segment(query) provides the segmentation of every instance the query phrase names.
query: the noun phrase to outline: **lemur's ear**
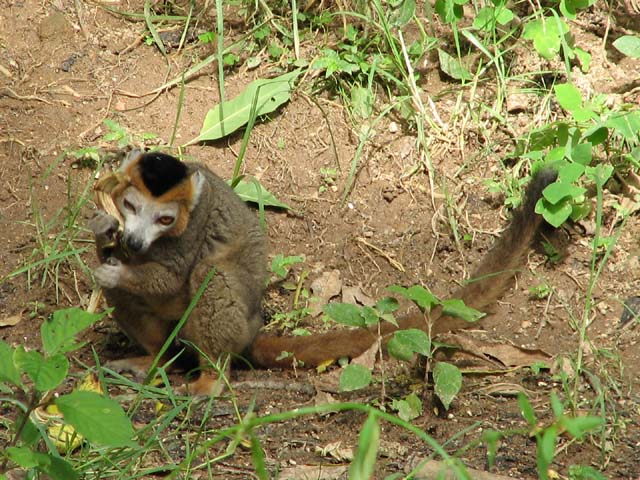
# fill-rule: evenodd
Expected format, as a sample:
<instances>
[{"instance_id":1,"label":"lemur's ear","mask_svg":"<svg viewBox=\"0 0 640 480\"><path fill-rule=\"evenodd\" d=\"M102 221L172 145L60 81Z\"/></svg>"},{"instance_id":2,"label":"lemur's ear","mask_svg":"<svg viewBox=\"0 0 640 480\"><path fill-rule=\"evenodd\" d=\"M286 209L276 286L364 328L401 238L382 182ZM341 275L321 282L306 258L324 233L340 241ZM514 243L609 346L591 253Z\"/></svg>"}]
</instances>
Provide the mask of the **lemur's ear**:
<instances>
[{"instance_id":1,"label":"lemur's ear","mask_svg":"<svg viewBox=\"0 0 640 480\"><path fill-rule=\"evenodd\" d=\"M134 148L134 149L130 151L122 162L119 169L120 171L124 171L133 163L139 159L139 157L143 154L142 150L138 148Z\"/></svg>"},{"instance_id":2,"label":"lemur's ear","mask_svg":"<svg viewBox=\"0 0 640 480\"><path fill-rule=\"evenodd\" d=\"M189 202L189 211L193 210L199 201L206 180L204 175L201 171L197 170L190 176L189 180L191 183L192 191L191 198Z\"/></svg>"}]
</instances>

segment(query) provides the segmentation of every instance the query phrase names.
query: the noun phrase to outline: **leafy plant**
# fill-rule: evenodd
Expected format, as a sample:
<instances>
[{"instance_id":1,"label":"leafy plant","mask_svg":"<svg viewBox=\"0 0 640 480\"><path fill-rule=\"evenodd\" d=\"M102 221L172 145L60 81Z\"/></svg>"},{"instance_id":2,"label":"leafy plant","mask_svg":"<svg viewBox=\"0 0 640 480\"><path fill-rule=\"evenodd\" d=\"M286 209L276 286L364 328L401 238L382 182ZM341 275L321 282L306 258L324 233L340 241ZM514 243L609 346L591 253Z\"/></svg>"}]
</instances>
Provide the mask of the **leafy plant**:
<instances>
[{"instance_id":1,"label":"leafy plant","mask_svg":"<svg viewBox=\"0 0 640 480\"><path fill-rule=\"evenodd\" d=\"M324 306L323 311L331 319L341 324L352 327L369 328L379 327L382 321L398 326L393 314L399 305L396 299L388 297L377 302L373 307L342 303L331 303ZM425 324L429 323L429 314L435 306L443 308L443 314L460 318L470 322L478 321L484 314L465 305L462 301L455 299L441 301L426 288L418 285L407 288L395 285L388 288L391 292L396 293L413 302L425 316ZM433 347L430 336L424 331L419 329L395 330L392 337L387 343L387 349L390 354L398 359L408 361L418 354L430 359L433 355ZM434 366L434 390L447 409L461 387L461 373L454 365L442 363ZM358 364L349 364L343 368L340 380L340 390L347 391L360 389L369 385L373 379L370 369ZM406 412L407 405L398 404L397 409L402 405Z\"/></svg>"},{"instance_id":2,"label":"leafy plant","mask_svg":"<svg viewBox=\"0 0 640 480\"><path fill-rule=\"evenodd\" d=\"M66 355L84 346L75 339L81 331L102 318L105 314L91 314L76 308L55 311L50 320L43 322L40 330L44 355L34 350L26 350L23 345L13 348L0 340L0 384L4 393L10 393L11 397L0 397L0 403L10 408L19 408L19 414L11 426L12 436L6 449L1 454L0 473L6 472L12 463L26 469L31 476L37 471L48 475L52 478L68 480L78 478L77 474L69 463L62 458L49 439L46 428L51 425L39 425L31 415L50 398L50 393L61 385L69 373L69 362ZM131 422L117 403L102 395L89 391L75 391L55 398L54 403L64 416L64 424L72 427L71 433L67 430L65 436L59 437L70 443L80 434L88 441L104 447L118 448L132 444L134 434ZM38 450L44 446L45 454Z\"/></svg>"}]
</instances>

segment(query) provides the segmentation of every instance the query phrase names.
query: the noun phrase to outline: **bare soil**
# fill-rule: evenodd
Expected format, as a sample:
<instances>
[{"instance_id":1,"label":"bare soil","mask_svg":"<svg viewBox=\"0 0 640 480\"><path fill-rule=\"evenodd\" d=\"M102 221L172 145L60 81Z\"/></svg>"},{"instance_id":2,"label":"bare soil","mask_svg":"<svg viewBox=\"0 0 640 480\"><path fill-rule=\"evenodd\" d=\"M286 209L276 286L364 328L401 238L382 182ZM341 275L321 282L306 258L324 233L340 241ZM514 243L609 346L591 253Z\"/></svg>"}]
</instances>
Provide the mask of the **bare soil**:
<instances>
[{"instance_id":1,"label":"bare soil","mask_svg":"<svg viewBox=\"0 0 640 480\"><path fill-rule=\"evenodd\" d=\"M503 176L500 160L513 144L506 132L477 130L469 118L451 118L458 93L438 73L436 62L426 60L420 81L448 129L446 136L431 138L435 190L432 194L425 171L411 172L419 163L414 132L398 120L397 129L386 119L377 127L378 133L365 149L352 190L343 205L341 196L358 140L357 128L337 100L324 93L313 98L301 88L284 108L254 128L243 169L293 208L293 212L268 211L267 218L271 254L305 255L304 265L293 268L293 282L306 270L305 288L327 271L338 270L344 287L358 287L371 298L383 298L387 285L422 283L445 298L468 274L507 221L503 197L489 192L484 181ZM0 279L19 269L42 240L53 241L56 231L43 231L40 225L50 223L91 180L92 171L60 153L95 144L107 131L102 120L112 118L132 133L156 132L161 144L171 140L179 99L179 88L148 94L212 52L212 46L188 45L185 54L171 51L166 58L156 49L140 41L144 25L89 2L20 0L0 3ZM594 316L584 365L602 378L610 429L604 447L597 441L572 442L563 435L553 469L565 477L571 464L594 465L612 479L639 479L640 469L636 456L640 441L637 383L640 359L638 328L620 328L621 302L640 291L639 219L631 217L596 289ZM542 350L559 361L575 354L580 341L569 319L581 317L590 268L590 228L572 228L552 236L562 247L564 261L552 265L539 250L532 251L526 271L472 336ZM471 469L488 469L486 448L477 443L483 431L525 429L514 392L525 390L543 421L550 421L549 395L552 390L564 396L556 371L537 374L526 368L465 376L463 390L447 413L434 402L430 387L392 362L387 369L386 401L416 391L425 403L424 413L412 423L440 442L452 454L469 445L459 456ZM314 478L346 478L345 461L321 451L338 440L344 452L353 448L365 417L361 414L337 413L268 425L259 431L269 468L284 478L305 478L299 466L314 466ZM64 306L87 306L93 283L87 273L73 260L42 278L38 272L13 276L0 283L0 319L19 314L22 319L16 326L0 328L0 338L7 342L38 348L40 323L53 311ZM324 391L341 401L380 402L380 384L354 394L336 394L331 373L238 370L232 376L238 404L246 408L254 397L258 416L320 403ZM596 10L575 25L576 41L595 57L588 76L574 69L576 81L586 90L609 94L612 101L639 101L628 94L640 73L640 65L613 52L610 35L603 49L601 26L610 20ZM175 144L184 143L198 135L206 111L219 101L215 63L187 84ZM382 425L382 449L375 478L409 470L413 459L429 456L433 450L405 430L386 423ZM524 479L536 478L535 440L519 434L501 444L492 472ZM225 179L231 176L242 137L236 135L211 145L188 147L187 154L205 163ZM77 370L94 363L92 348L103 361L123 355L120 338L113 339L114 328L107 320L85 334L89 344L75 357ZM226 73L226 95L230 99L252 80L275 73L266 60L254 71L241 67ZM250 451L241 450L215 467L217 478L253 478ZM522 134L531 126L539 98L526 98L523 109L507 115L515 133ZM293 292L274 286L267 295L266 309L269 314L293 309ZM215 420L222 427L235 423L229 400L221 399ZM449 195L459 234L472 240L455 243L446 210L445 196ZM554 290L550 298L533 299L528 288L545 282ZM95 267L88 231L73 246L88 248L81 258ZM107 3L121 11L142 12L142 3L125 0ZM585 377L581 393L586 407L595 396L595 385ZM243 25L228 12L230 38L243 34ZM335 188L326 183L320 169L336 168ZM202 20L201 28L214 31L215 15L212 9ZM179 438L174 438L173 460L179 462L185 453ZM327 40L319 34L302 45L311 51ZM319 318L305 319L302 326L315 330L324 328ZM494 88L489 82L477 95L490 100ZM604 229L614 228L614 213L608 209ZM88 204L79 220L82 225L93 212ZM608 350L611 360L605 365L596 353ZM465 96L471 113L478 100ZM638 28L627 16L624 28ZM522 66L533 59L521 52ZM614 16L611 32L619 34Z\"/></svg>"}]
</instances>

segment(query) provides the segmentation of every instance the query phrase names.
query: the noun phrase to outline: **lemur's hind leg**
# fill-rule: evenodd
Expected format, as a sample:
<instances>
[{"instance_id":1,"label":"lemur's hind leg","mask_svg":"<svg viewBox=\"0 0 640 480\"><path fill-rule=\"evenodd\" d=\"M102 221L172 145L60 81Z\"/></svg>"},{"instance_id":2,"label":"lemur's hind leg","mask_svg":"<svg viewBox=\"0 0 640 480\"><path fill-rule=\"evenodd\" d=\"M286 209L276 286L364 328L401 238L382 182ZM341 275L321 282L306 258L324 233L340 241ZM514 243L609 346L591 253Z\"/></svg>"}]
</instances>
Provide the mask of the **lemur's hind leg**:
<instances>
[{"instance_id":1,"label":"lemur's hind leg","mask_svg":"<svg viewBox=\"0 0 640 480\"><path fill-rule=\"evenodd\" d=\"M221 365L230 363L227 354L242 354L253 340L259 327L254 318L249 318L251 310L247 304L246 286L234 273L234 268L227 269L223 266L216 265L216 271L180 333L180 338L198 346L200 377L186 387L188 393L198 395L219 394L224 385L210 364L217 362L228 374L229 368ZM204 262L194 270L190 280L190 290L192 299L211 269L211 262Z\"/></svg>"}]
</instances>

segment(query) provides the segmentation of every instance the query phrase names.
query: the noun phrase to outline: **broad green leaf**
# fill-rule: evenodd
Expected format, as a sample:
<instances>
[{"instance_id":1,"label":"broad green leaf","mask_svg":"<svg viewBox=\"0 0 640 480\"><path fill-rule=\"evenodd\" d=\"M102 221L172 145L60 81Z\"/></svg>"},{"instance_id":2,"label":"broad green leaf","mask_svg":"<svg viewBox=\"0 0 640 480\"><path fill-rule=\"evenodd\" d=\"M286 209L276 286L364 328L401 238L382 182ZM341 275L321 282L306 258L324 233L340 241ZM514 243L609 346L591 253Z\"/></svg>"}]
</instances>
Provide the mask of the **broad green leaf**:
<instances>
[{"instance_id":1,"label":"broad green leaf","mask_svg":"<svg viewBox=\"0 0 640 480\"><path fill-rule=\"evenodd\" d=\"M534 47L539 54L545 58L550 59L554 57L559 53L561 45L561 37L565 35L569 30L567 24L563 21L552 18L545 18L543 19L538 19L527 22L524 27L522 37L533 41Z\"/></svg>"},{"instance_id":2,"label":"broad green leaf","mask_svg":"<svg viewBox=\"0 0 640 480\"><path fill-rule=\"evenodd\" d=\"M8 344L1 340L0 341L0 381L4 381L9 382L16 386L22 386L20 375L14 364L14 349L9 346Z\"/></svg>"},{"instance_id":3,"label":"broad green leaf","mask_svg":"<svg viewBox=\"0 0 640 480\"><path fill-rule=\"evenodd\" d=\"M58 398L54 401L63 414L65 421L75 427L77 431L91 442L101 445L112 447L119 447L130 446L134 444L132 439L134 432L131 422L120 405L112 400L94 392L78 390Z\"/></svg>"},{"instance_id":4,"label":"broad green leaf","mask_svg":"<svg viewBox=\"0 0 640 480\"><path fill-rule=\"evenodd\" d=\"M513 12L503 4L496 6L485 6L479 10L473 22L473 27L480 30L492 31L498 23L500 25L505 25L513 20L514 16Z\"/></svg>"},{"instance_id":5,"label":"broad green leaf","mask_svg":"<svg viewBox=\"0 0 640 480\"><path fill-rule=\"evenodd\" d=\"M546 201L552 204L557 204L562 200L566 198L574 198L584 194L586 190L572 183L567 183L563 181L556 181L546 187L543 191L543 196Z\"/></svg>"},{"instance_id":6,"label":"broad green leaf","mask_svg":"<svg viewBox=\"0 0 640 480\"><path fill-rule=\"evenodd\" d=\"M562 416L564 412L564 407L562 403L557 395L553 390L551 393L550 402L552 409L552 411L555 417L558 418L562 417Z\"/></svg>"},{"instance_id":7,"label":"broad green leaf","mask_svg":"<svg viewBox=\"0 0 640 480\"><path fill-rule=\"evenodd\" d=\"M261 202L265 206L282 208L287 209L291 209L288 205L280 201L269 191L261 184L258 181L258 185L253 181L240 180L234 188L234 192L245 202L251 202L257 204Z\"/></svg>"},{"instance_id":8,"label":"broad green leaf","mask_svg":"<svg viewBox=\"0 0 640 480\"><path fill-rule=\"evenodd\" d=\"M289 266L299 263L304 262L304 257L300 256L286 256L286 257L281 254L277 254L272 260L271 265L271 271L275 274L282 278L286 277L288 273Z\"/></svg>"},{"instance_id":9,"label":"broad green leaf","mask_svg":"<svg viewBox=\"0 0 640 480\"><path fill-rule=\"evenodd\" d=\"M404 27L413 17L415 13L416 8L416 4L415 0L401 0L398 4L394 5L394 7L389 13L389 22L392 26L397 27Z\"/></svg>"},{"instance_id":10,"label":"broad green leaf","mask_svg":"<svg viewBox=\"0 0 640 480\"><path fill-rule=\"evenodd\" d=\"M409 362L414 358L415 352L405 343L403 343L397 339L395 335L388 340L386 347L389 354L393 357L400 360Z\"/></svg>"},{"instance_id":11,"label":"broad green leaf","mask_svg":"<svg viewBox=\"0 0 640 480\"><path fill-rule=\"evenodd\" d=\"M376 464L377 453L379 448L380 438L380 429L375 414L371 411L360 433L357 450L349 469L349 480L369 480L374 477L374 472Z\"/></svg>"},{"instance_id":12,"label":"broad green leaf","mask_svg":"<svg viewBox=\"0 0 640 480\"><path fill-rule=\"evenodd\" d=\"M581 70L584 73L588 73L589 71L592 58L591 54L584 50L578 47L574 47L574 52L576 55L580 64Z\"/></svg>"},{"instance_id":13,"label":"broad green leaf","mask_svg":"<svg viewBox=\"0 0 640 480\"><path fill-rule=\"evenodd\" d=\"M456 80L471 80L473 77L463 65L460 60L450 55L442 49L437 49L440 67L445 74Z\"/></svg>"},{"instance_id":14,"label":"broad green leaf","mask_svg":"<svg viewBox=\"0 0 640 480\"><path fill-rule=\"evenodd\" d=\"M369 119L373 113L373 107L374 101L373 92L369 89L364 87L356 86L351 89L351 99L352 111L359 119L364 120Z\"/></svg>"},{"instance_id":15,"label":"broad green leaf","mask_svg":"<svg viewBox=\"0 0 640 480\"><path fill-rule=\"evenodd\" d=\"M43 392L53 389L60 385L68 373L69 364L67 359L63 354L58 354L45 358L38 352L34 350L30 351L26 351L23 346L18 346L14 352L13 361L18 370L27 374L34 383L36 390Z\"/></svg>"},{"instance_id":16,"label":"broad green leaf","mask_svg":"<svg viewBox=\"0 0 640 480\"><path fill-rule=\"evenodd\" d=\"M384 314L391 313L395 311L399 308L399 303L395 298L391 297L386 297L376 302L375 308L380 314Z\"/></svg>"},{"instance_id":17,"label":"broad green leaf","mask_svg":"<svg viewBox=\"0 0 640 480\"><path fill-rule=\"evenodd\" d=\"M26 447L8 447L6 453L9 458L21 467L26 469L35 468L45 473L53 480L74 480L79 477L70 464L61 458L47 454L33 451Z\"/></svg>"},{"instance_id":18,"label":"broad green leaf","mask_svg":"<svg viewBox=\"0 0 640 480\"><path fill-rule=\"evenodd\" d=\"M339 387L339 391L351 391L361 389L366 387L371 383L372 375L370 370L362 365L354 364L348 364L343 370L340 376Z\"/></svg>"},{"instance_id":19,"label":"broad green leaf","mask_svg":"<svg viewBox=\"0 0 640 480\"><path fill-rule=\"evenodd\" d=\"M584 143L580 143L574 146L571 151L571 159L582 167L590 164L592 160L592 145L589 141ZM568 182L575 181L579 176L579 175L572 180L568 180L567 177L560 175L562 179ZM575 163L568 165L577 165ZM577 169L579 167L573 167Z\"/></svg>"},{"instance_id":20,"label":"broad green leaf","mask_svg":"<svg viewBox=\"0 0 640 480\"><path fill-rule=\"evenodd\" d=\"M188 143L190 144L222 138L232 133L248 123L252 115L259 116L272 112L290 99L293 83L302 71L298 69L272 79L259 79L252 82L246 87L244 91L234 98L222 104L223 119L221 116L221 105L217 105L207 113L199 136ZM255 112L251 111L255 104Z\"/></svg>"},{"instance_id":21,"label":"broad green leaf","mask_svg":"<svg viewBox=\"0 0 640 480\"><path fill-rule=\"evenodd\" d=\"M583 132L583 138L587 139L592 145L600 145L606 141L609 135L609 131L607 127L603 124L598 124L593 127Z\"/></svg>"},{"instance_id":22,"label":"broad green leaf","mask_svg":"<svg viewBox=\"0 0 640 480\"><path fill-rule=\"evenodd\" d=\"M557 438L557 427L554 425L550 425L552 426L547 427L542 434L542 437L538 444L539 459L543 460L545 469L549 465L550 465L554 458L555 454L555 450Z\"/></svg>"},{"instance_id":23,"label":"broad green leaf","mask_svg":"<svg viewBox=\"0 0 640 480\"><path fill-rule=\"evenodd\" d=\"M431 356L431 341L428 335L424 331L417 329L408 329L404 330L399 330L393 333L395 340L399 342L414 353L429 357Z\"/></svg>"},{"instance_id":24,"label":"broad green leaf","mask_svg":"<svg viewBox=\"0 0 640 480\"><path fill-rule=\"evenodd\" d=\"M70 308L54 312L52 318L43 322L41 326L41 334L43 347L46 354L51 355L58 353L66 353L80 348L83 344L76 343L76 335L92 324L104 317L104 313L90 313L78 308Z\"/></svg>"},{"instance_id":25,"label":"broad green leaf","mask_svg":"<svg viewBox=\"0 0 640 480\"><path fill-rule=\"evenodd\" d=\"M463 17L464 11L461 4L453 0L435 0L435 9L438 14L441 18L444 23L455 23Z\"/></svg>"},{"instance_id":26,"label":"broad green leaf","mask_svg":"<svg viewBox=\"0 0 640 480\"><path fill-rule=\"evenodd\" d=\"M640 58L640 36L625 35L618 38L613 42L613 46L623 54L632 58Z\"/></svg>"},{"instance_id":27,"label":"broad green leaf","mask_svg":"<svg viewBox=\"0 0 640 480\"><path fill-rule=\"evenodd\" d=\"M393 400L392 407L397 411L400 418L406 421L410 421L420 416L423 411L423 406L421 401L414 392L408 395L405 399L399 400Z\"/></svg>"},{"instance_id":28,"label":"broad green leaf","mask_svg":"<svg viewBox=\"0 0 640 480\"><path fill-rule=\"evenodd\" d=\"M462 319L467 322L473 323L484 317L486 314L470 307L466 306L462 300L458 299L449 299L442 302L443 310L443 314L446 315Z\"/></svg>"},{"instance_id":29,"label":"broad green leaf","mask_svg":"<svg viewBox=\"0 0 640 480\"><path fill-rule=\"evenodd\" d=\"M601 417L589 416L577 417L573 418L563 417L560 422L567 432L580 441L585 434L602 426L605 420Z\"/></svg>"},{"instance_id":30,"label":"broad green leaf","mask_svg":"<svg viewBox=\"0 0 640 480\"><path fill-rule=\"evenodd\" d=\"M434 367L433 371L434 387L434 391L444 406L447 410L454 399L460 390L462 385L462 375L460 371L456 366L446 362L438 362Z\"/></svg>"},{"instance_id":31,"label":"broad green leaf","mask_svg":"<svg viewBox=\"0 0 640 480\"><path fill-rule=\"evenodd\" d=\"M587 167L585 173L588 178L601 188L603 188L605 184L609 179L613 173L614 167L611 165L599 164L595 167Z\"/></svg>"},{"instance_id":32,"label":"broad green leaf","mask_svg":"<svg viewBox=\"0 0 640 480\"><path fill-rule=\"evenodd\" d=\"M534 427L537 423L537 419L533 408L530 402L527 397L524 393L520 392L518 395L518 402L520 409L521 414L530 427Z\"/></svg>"},{"instance_id":33,"label":"broad green leaf","mask_svg":"<svg viewBox=\"0 0 640 480\"><path fill-rule=\"evenodd\" d=\"M397 285L392 285L387 288L388 291L398 294L411 301L422 311L430 311L432 308L440 303L437 297L424 287L420 285L415 285L411 287L407 288Z\"/></svg>"},{"instance_id":34,"label":"broad green leaf","mask_svg":"<svg viewBox=\"0 0 640 480\"><path fill-rule=\"evenodd\" d=\"M576 17L577 10L587 8L595 3L596 0L561 0L560 5L560 10L563 16L572 20L574 20Z\"/></svg>"},{"instance_id":35,"label":"broad green leaf","mask_svg":"<svg viewBox=\"0 0 640 480\"><path fill-rule=\"evenodd\" d=\"M360 312L361 310L361 315L364 322L365 326L369 326L376 325L379 320L378 314L375 309L369 306L362 306Z\"/></svg>"},{"instance_id":36,"label":"broad green leaf","mask_svg":"<svg viewBox=\"0 0 640 480\"><path fill-rule=\"evenodd\" d=\"M608 480L608 477L604 475L600 472L594 468L590 466L580 465L570 465L568 471L568 478L572 480Z\"/></svg>"},{"instance_id":37,"label":"broad green leaf","mask_svg":"<svg viewBox=\"0 0 640 480\"><path fill-rule=\"evenodd\" d=\"M625 140L636 143L638 140L640 129L640 111L636 110L633 110L628 112L619 112L612 114L610 118L605 123L606 126L614 130L615 133L622 136Z\"/></svg>"},{"instance_id":38,"label":"broad green leaf","mask_svg":"<svg viewBox=\"0 0 640 480\"><path fill-rule=\"evenodd\" d=\"M556 228L563 224L570 216L572 213L572 206L569 201L565 200L561 201L554 205L543 198L536 203L535 212L542 215L547 222Z\"/></svg>"},{"instance_id":39,"label":"broad green leaf","mask_svg":"<svg viewBox=\"0 0 640 480\"><path fill-rule=\"evenodd\" d=\"M579 90L573 84L554 84L554 89L558 102L562 108L568 111L572 111L578 108L582 105L582 96Z\"/></svg>"},{"instance_id":40,"label":"broad green leaf","mask_svg":"<svg viewBox=\"0 0 640 480\"><path fill-rule=\"evenodd\" d=\"M570 183L574 182L584 173L585 169L584 165L580 163L568 163L562 167L559 171L559 180L564 183Z\"/></svg>"},{"instance_id":41,"label":"broad green leaf","mask_svg":"<svg viewBox=\"0 0 640 480\"><path fill-rule=\"evenodd\" d=\"M365 321L361 313L361 308L354 304L340 303L331 303L323 306L323 312L329 316L333 320L341 324L354 327L366 327Z\"/></svg>"}]
</instances>

